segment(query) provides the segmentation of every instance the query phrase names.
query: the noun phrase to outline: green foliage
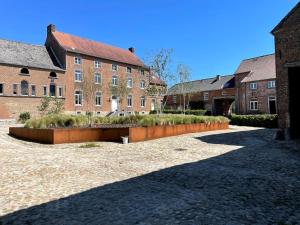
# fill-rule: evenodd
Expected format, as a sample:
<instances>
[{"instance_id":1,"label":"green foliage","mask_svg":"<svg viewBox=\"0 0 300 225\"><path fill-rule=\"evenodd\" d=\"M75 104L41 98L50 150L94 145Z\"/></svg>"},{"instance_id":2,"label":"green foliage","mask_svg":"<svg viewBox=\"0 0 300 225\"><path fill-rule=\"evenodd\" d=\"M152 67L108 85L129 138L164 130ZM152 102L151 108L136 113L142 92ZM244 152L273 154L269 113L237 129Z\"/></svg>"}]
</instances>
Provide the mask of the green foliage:
<instances>
[{"instance_id":1,"label":"green foliage","mask_svg":"<svg viewBox=\"0 0 300 225\"><path fill-rule=\"evenodd\" d=\"M46 96L44 97L43 97L41 101L41 104L42 105L38 106L38 110L42 115L51 114L59 114L63 111L64 107L64 100L62 99Z\"/></svg>"},{"instance_id":2,"label":"green foliage","mask_svg":"<svg viewBox=\"0 0 300 225\"><path fill-rule=\"evenodd\" d=\"M187 115L191 115L204 116L206 114L207 110L186 110L185 113ZM181 114L184 112L181 110L168 110L167 109L163 110L163 113L166 114ZM158 111L154 110L149 113L151 114L156 114L157 112Z\"/></svg>"},{"instance_id":3,"label":"green foliage","mask_svg":"<svg viewBox=\"0 0 300 225\"><path fill-rule=\"evenodd\" d=\"M278 126L278 116L276 115L263 114L253 115L238 115L232 114L230 117L230 124L234 125L247 126L260 127L273 128L277 128Z\"/></svg>"},{"instance_id":4,"label":"green foliage","mask_svg":"<svg viewBox=\"0 0 300 225\"><path fill-rule=\"evenodd\" d=\"M49 109L51 100L52 98L48 96L46 96L41 99L41 104L42 105L38 106L38 111L40 111L42 115L46 114Z\"/></svg>"},{"instance_id":5,"label":"green foliage","mask_svg":"<svg viewBox=\"0 0 300 225\"><path fill-rule=\"evenodd\" d=\"M30 117L31 117L29 112L24 112L19 115L19 120L21 123L25 123L26 121L30 119Z\"/></svg>"}]
</instances>

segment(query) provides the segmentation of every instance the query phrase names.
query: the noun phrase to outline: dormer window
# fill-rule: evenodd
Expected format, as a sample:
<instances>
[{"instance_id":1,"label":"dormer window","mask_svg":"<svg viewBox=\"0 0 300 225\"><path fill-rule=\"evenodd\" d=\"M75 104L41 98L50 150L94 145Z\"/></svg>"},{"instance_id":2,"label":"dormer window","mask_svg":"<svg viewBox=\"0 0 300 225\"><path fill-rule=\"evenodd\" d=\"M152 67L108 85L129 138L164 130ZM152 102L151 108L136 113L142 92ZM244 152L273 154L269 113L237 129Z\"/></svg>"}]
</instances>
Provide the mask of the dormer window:
<instances>
[{"instance_id":1,"label":"dormer window","mask_svg":"<svg viewBox=\"0 0 300 225\"><path fill-rule=\"evenodd\" d=\"M52 72L49 74L50 78L57 78L57 74L54 72Z\"/></svg>"},{"instance_id":2,"label":"dormer window","mask_svg":"<svg viewBox=\"0 0 300 225\"><path fill-rule=\"evenodd\" d=\"M78 65L81 65L82 61L81 57L77 56L75 56L74 59L74 63Z\"/></svg>"},{"instance_id":3,"label":"dormer window","mask_svg":"<svg viewBox=\"0 0 300 225\"><path fill-rule=\"evenodd\" d=\"M20 74L23 75L29 75L29 70L27 68L23 68L20 70Z\"/></svg>"}]
</instances>

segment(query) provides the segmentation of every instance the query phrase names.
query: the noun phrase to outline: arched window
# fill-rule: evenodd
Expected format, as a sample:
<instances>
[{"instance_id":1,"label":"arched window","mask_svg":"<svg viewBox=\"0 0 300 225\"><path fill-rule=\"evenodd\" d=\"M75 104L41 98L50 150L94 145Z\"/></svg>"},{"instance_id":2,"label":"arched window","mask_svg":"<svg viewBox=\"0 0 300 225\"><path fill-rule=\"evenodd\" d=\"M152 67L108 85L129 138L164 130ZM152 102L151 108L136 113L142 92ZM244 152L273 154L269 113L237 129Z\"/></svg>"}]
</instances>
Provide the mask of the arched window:
<instances>
[{"instance_id":1,"label":"arched window","mask_svg":"<svg viewBox=\"0 0 300 225\"><path fill-rule=\"evenodd\" d=\"M22 68L20 71L21 74L29 75L29 70L26 68Z\"/></svg>"},{"instance_id":2,"label":"arched window","mask_svg":"<svg viewBox=\"0 0 300 225\"><path fill-rule=\"evenodd\" d=\"M29 94L29 85L27 81L23 80L22 82L21 80L21 95L28 96Z\"/></svg>"},{"instance_id":3,"label":"arched window","mask_svg":"<svg viewBox=\"0 0 300 225\"><path fill-rule=\"evenodd\" d=\"M49 76L52 78L56 78L57 76L58 75L54 72L51 72Z\"/></svg>"},{"instance_id":4,"label":"arched window","mask_svg":"<svg viewBox=\"0 0 300 225\"><path fill-rule=\"evenodd\" d=\"M51 97L55 97L56 95L56 85L54 84L50 84L50 89L49 87L50 95Z\"/></svg>"}]
</instances>

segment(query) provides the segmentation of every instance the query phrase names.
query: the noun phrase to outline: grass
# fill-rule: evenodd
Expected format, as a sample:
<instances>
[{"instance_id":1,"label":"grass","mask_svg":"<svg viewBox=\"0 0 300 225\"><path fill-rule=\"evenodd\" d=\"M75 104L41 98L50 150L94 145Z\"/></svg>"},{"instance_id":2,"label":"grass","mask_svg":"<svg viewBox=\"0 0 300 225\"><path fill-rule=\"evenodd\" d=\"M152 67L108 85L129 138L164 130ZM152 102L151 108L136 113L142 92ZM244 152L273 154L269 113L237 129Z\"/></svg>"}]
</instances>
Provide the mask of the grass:
<instances>
[{"instance_id":1,"label":"grass","mask_svg":"<svg viewBox=\"0 0 300 225\"><path fill-rule=\"evenodd\" d=\"M213 123L220 123L229 122L228 118L217 116L219 117L208 116L182 115L162 114L164 115L134 115L122 117L92 117L92 125L111 124L117 124L136 125L146 127L161 125L170 125L187 124L204 123L208 124ZM79 115L69 115L59 114L57 115L48 115L41 118L28 120L25 124L25 127L30 128L52 128L75 127L85 127L89 125L89 121L87 116Z\"/></svg>"},{"instance_id":2,"label":"grass","mask_svg":"<svg viewBox=\"0 0 300 225\"><path fill-rule=\"evenodd\" d=\"M99 147L101 146L95 143L86 143L81 145L80 144L79 148L94 148Z\"/></svg>"}]
</instances>

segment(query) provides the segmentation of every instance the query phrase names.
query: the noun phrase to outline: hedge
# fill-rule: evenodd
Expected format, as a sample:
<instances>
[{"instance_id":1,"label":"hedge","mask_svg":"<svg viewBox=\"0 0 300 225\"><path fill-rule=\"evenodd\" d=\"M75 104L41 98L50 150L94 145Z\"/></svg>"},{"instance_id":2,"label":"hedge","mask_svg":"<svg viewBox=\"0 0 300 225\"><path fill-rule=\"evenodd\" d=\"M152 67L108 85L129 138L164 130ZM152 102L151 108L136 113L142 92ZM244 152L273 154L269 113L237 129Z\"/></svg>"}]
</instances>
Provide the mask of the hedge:
<instances>
[{"instance_id":1,"label":"hedge","mask_svg":"<svg viewBox=\"0 0 300 225\"><path fill-rule=\"evenodd\" d=\"M207 111L208 110L185 110L185 114L188 115L193 115L202 116L206 115ZM183 111L181 110L169 110L171 109L167 110L167 109L162 111L164 112L162 113L167 114L183 114ZM154 110L149 113L151 114L157 114L157 112L158 111Z\"/></svg>"},{"instance_id":2,"label":"hedge","mask_svg":"<svg viewBox=\"0 0 300 225\"><path fill-rule=\"evenodd\" d=\"M238 115L232 114L230 117L230 124L232 125L247 126L260 127L273 128L277 128L278 126L278 116L276 115L263 114L259 115Z\"/></svg>"}]
</instances>

